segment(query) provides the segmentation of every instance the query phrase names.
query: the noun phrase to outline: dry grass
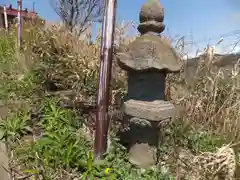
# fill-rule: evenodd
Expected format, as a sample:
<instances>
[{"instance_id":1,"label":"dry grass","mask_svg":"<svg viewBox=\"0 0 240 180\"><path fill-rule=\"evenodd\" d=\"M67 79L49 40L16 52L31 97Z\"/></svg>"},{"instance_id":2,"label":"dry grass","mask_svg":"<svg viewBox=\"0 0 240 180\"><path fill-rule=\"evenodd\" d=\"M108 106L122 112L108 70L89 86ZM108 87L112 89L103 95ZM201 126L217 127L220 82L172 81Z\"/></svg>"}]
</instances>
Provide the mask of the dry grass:
<instances>
[{"instance_id":1,"label":"dry grass","mask_svg":"<svg viewBox=\"0 0 240 180\"><path fill-rule=\"evenodd\" d=\"M97 83L99 63L100 31L96 42L89 44L84 41L79 40L63 27L57 26L53 26L47 29L37 26L26 25L23 34L23 45L21 51L18 51L15 46L16 38L16 33L13 29L9 34L1 34L1 45L0 56L9 63L7 71L1 67L1 81L13 80L17 82L23 81L25 75L30 71L34 71L38 75L37 86L41 91L41 97L45 97L51 94L60 94L63 100L77 104L87 104L94 109L97 90ZM182 72L178 75L169 75L168 80L170 85L172 100L175 104L180 105L182 110L178 118L183 127L188 127L195 132L205 132L226 138L230 142L238 142L240 138L239 132L240 128L240 94L239 96L240 83L239 64L236 64L229 76L223 76L222 70L215 72L211 71L211 62L212 54L205 54L202 58L202 62L198 68L194 82L191 86L186 83ZM119 111L120 101L126 90L126 75L117 65L114 60L113 70L111 106L114 112ZM120 44L127 44L135 38L128 34L129 28L134 28L134 23L117 24L116 37L116 50ZM16 94L13 99L19 99L24 98L20 95ZM5 78L10 74L11 78ZM33 90L34 96L40 96L35 94ZM112 118L116 118L113 114ZM27 87L32 89L32 86ZM1 89L6 88L2 86ZM91 111L86 113L92 113Z\"/></svg>"},{"instance_id":2,"label":"dry grass","mask_svg":"<svg viewBox=\"0 0 240 180\"><path fill-rule=\"evenodd\" d=\"M228 136L229 139L233 141L239 141L239 130L240 126L239 119L240 101L239 90L240 86L239 82L240 78L239 70L239 64L236 64L233 68L230 74L226 75L221 68L216 73L212 72L211 68L205 66L205 64L201 63L196 74L195 81L193 81L194 86L187 86L183 87L181 83L185 80L178 80L180 86L175 85L171 88L173 88L175 100L182 104L184 108L183 119L203 128L219 134Z\"/></svg>"}]
</instances>

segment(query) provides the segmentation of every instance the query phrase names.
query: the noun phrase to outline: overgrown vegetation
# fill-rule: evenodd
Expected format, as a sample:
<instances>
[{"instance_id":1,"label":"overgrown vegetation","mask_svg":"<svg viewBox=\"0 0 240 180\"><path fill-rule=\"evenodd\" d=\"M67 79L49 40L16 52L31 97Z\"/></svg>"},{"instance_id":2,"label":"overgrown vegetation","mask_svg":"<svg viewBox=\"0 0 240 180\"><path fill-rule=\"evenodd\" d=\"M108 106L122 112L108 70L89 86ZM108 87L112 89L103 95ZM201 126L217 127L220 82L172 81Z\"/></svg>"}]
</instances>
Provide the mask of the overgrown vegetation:
<instances>
[{"instance_id":1,"label":"overgrown vegetation","mask_svg":"<svg viewBox=\"0 0 240 180\"><path fill-rule=\"evenodd\" d=\"M127 160L127 155L124 148L119 144L115 132L122 128L119 113L120 100L124 96L126 87L126 76L114 62L112 83L111 120L111 147L107 153L105 162L97 164L93 163L92 147L94 120L95 100L97 89L97 80L99 64L99 43L88 44L83 41L79 41L64 29L56 26L46 30L36 27L27 26L24 30L23 35L24 42L21 52L15 46L15 35L13 30L8 35L1 31L0 46L0 102L11 111L0 123L1 137L8 145L9 154L12 154L10 163L12 172L15 177L56 180L60 179L64 180L76 178L81 179L118 179L129 180L142 179L146 180L150 179L163 180L174 179L184 176L179 170L184 162L181 162L182 150L188 151L195 156L203 152L214 152L226 144L240 142L239 132L240 126L239 122L240 105L239 86L240 79L239 70L237 65L228 78L222 76L220 71L216 74L205 68L204 63L199 67L199 71L208 72L203 76L196 76L194 85L189 86L185 81L183 74L177 75L169 75L168 80L171 87L171 94L174 103L182 108L177 119L164 126L160 150L161 158L157 166L148 170L142 170L134 169ZM234 146L237 162L239 150ZM124 31L120 35L124 38Z\"/></svg>"}]
</instances>

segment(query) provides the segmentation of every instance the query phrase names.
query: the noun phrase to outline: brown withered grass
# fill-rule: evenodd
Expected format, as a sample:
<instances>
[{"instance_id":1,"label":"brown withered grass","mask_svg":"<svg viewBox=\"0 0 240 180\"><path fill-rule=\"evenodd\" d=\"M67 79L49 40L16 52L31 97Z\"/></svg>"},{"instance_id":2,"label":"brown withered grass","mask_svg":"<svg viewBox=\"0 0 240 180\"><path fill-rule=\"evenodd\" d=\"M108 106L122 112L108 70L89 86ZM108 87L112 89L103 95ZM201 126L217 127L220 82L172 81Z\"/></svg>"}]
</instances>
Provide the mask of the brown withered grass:
<instances>
[{"instance_id":1,"label":"brown withered grass","mask_svg":"<svg viewBox=\"0 0 240 180\"><path fill-rule=\"evenodd\" d=\"M15 45L16 41L16 32L13 28L8 34L1 32L1 38L6 40L10 46L5 47L1 46L0 53L5 52L5 54L0 54L1 58L11 57L16 62L14 67L11 67L10 73L18 79L23 74L33 69L39 73L41 82L47 94L57 92L63 93L68 92L72 92L72 101L78 101L88 103L94 107L97 90L98 74L99 69L100 30L96 42L89 44L82 40L80 40L74 36L64 26L54 25L47 29L40 26L33 26L26 23L23 33L23 40L22 49L19 51ZM183 73L168 76L168 82L170 86L172 100L181 110L178 118L184 126L188 126L197 131L207 131L217 135L226 137L231 142L238 142L240 138L239 132L240 128L240 68L239 64L235 65L229 75L225 76L220 68L218 71L213 72L209 64L203 63L210 60L206 54L200 58L201 62L195 77L194 82L191 86L187 84ZM117 65L114 58L113 66L111 88L112 92L111 101L111 105L116 105L115 110L118 110L120 102L126 91L126 74ZM129 28L135 28L134 23L118 24L115 36L117 40L115 48L115 53L122 44L126 45L135 38L128 34ZM1 79L5 78L7 74L1 73Z\"/></svg>"}]
</instances>

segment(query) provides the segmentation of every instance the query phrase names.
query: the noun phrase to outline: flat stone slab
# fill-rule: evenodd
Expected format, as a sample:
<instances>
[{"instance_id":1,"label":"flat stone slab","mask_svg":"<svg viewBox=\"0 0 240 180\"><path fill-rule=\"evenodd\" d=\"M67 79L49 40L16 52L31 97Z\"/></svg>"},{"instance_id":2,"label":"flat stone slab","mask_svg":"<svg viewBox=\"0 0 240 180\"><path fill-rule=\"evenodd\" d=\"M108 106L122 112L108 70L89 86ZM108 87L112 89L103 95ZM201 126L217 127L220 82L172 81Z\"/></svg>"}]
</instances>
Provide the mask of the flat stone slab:
<instances>
[{"instance_id":1,"label":"flat stone slab","mask_svg":"<svg viewBox=\"0 0 240 180\"><path fill-rule=\"evenodd\" d=\"M10 180L12 179L9 173L10 172L9 165L9 159L6 146L4 142L0 141L0 180Z\"/></svg>"},{"instance_id":2,"label":"flat stone slab","mask_svg":"<svg viewBox=\"0 0 240 180\"><path fill-rule=\"evenodd\" d=\"M141 144L136 144L132 146L129 152L129 162L135 166L139 168L145 168L150 167L155 165L157 161L156 153L156 148L150 147L147 143L143 143Z\"/></svg>"},{"instance_id":3,"label":"flat stone slab","mask_svg":"<svg viewBox=\"0 0 240 180\"><path fill-rule=\"evenodd\" d=\"M9 163L9 159L6 144L2 141L0 141L0 180L12 180L10 173ZM17 108L21 106L22 102L4 101L0 100L0 119L5 119L9 113L11 108ZM0 137L2 134L2 130L0 130Z\"/></svg>"},{"instance_id":4,"label":"flat stone slab","mask_svg":"<svg viewBox=\"0 0 240 180\"><path fill-rule=\"evenodd\" d=\"M2 119L6 118L9 113L11 110L12 109L19 109L19 108L24 106L28 104L27 103L23 101L6 101L0 100L0 120L2 117Z\"/></svg>"},{"instance_id":5,"label":"flat stone slab","mask_svg":"<svg viewBox=\"0 0 240 180\"><path fill-rule=\"evenodd\" d=\"M127 100L123 105L123 112L127 115L128 115L149 120L154 121L159 121L175 117L177 113L176 110L175 106L170 102L162 100L158 100L149 102L144 101L132 100Z\"/></svg>"}]
</instances>

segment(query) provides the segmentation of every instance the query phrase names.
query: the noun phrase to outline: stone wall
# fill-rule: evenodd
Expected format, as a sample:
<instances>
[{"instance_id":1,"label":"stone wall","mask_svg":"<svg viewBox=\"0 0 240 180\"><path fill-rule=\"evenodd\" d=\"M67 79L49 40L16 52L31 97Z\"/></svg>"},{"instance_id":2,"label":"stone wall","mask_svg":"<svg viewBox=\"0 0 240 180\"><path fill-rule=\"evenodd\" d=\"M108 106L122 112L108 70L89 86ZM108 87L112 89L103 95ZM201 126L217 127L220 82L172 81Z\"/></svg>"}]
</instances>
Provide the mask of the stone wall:
<instances>
[{"instance_id":1,"label":"stone wall","mask_svg":"<svg viewBox=\"0 0 240 180\"><path fill-rule=\"evenodd\" d=\"M214 56L213 63L213 71L218 71L221 67L223 71L225 75L226 75L231 72L232 68L234 68L234 66L238 61L240 58L240 54L233 54L223 55L217 54ZM203 56L199 56L199 57L188 59L185 64L184 74L187 81L187 82L191 82L194 77L195 76L200 63L201 59L203 59Z\"/></svg>"}]
</instances>

